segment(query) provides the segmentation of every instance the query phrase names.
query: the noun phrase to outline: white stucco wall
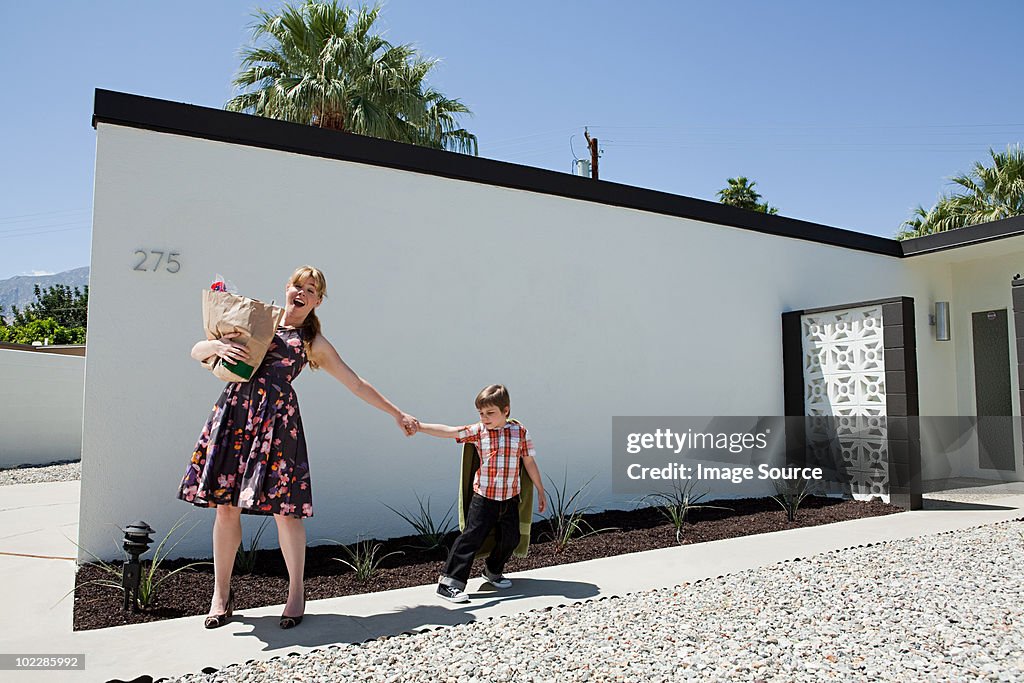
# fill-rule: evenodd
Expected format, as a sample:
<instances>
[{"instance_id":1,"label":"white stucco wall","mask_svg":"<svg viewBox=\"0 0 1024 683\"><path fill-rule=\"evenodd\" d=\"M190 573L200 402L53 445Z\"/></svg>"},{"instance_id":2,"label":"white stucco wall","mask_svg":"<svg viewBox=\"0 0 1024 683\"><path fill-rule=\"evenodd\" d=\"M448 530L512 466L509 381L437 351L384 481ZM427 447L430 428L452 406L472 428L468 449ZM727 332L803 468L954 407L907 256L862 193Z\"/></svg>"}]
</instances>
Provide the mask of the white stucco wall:
<instances>
[{"instance_id":1,"label":"white stucco wall","mask_svg":"<svg viewBox=\"0 0 1024 683\"><path fill-rule=\"evenodd\" d=\"M1011 285L1012 276L1024 269L1024 245L1018 241L1015 245L1005 245L1009 249L1002 255L956 263L951 266L955 294L951 300L952 338L956 341L957 351L956 377L957 381L957 415L977 415L977 403L974 373L974 351L972 331L972 313L1000 309L1007 309L1012 402L1014 415L1020 415L1017 367L1018 360L1016 347ZM1022 465L1021 440L1019 432L1015 439L1014 472L985 470L978 467L977 442L975 437L968 442L968 454L960 459L960 475L967 477L996 478L1019 481L1024 480L1024 469Z\"/></svg>"},{"instance_id":2,"label":"white stucco wall","mask_svg":"<svg viewBox=\"0 0 1024 683\"><path fill-rule=\"evenodd\" d=\"M326 271L330 296L320 310L326 333L348 363L402 408L429 422L466 423L474 420L473 397L487 383L508 385L514 414L532 430L542 472L575 487L593 477L589 502L598 508L628 503L610 493L612 415L779 415L783 413L781 312L902 295L926 299L936 288L897 259L621 208L400 171L101 124L98 133L80 542L95 553L110 547L111 526L142 518L161 532L189 509L202 523L178 549L184 555L209 555L211 511L192 508L174 497L197 435L222 385L187 355L201 334L200 292L218 271L234 281L244 295L281 301L286 277L298 264L311 263ZM306 370L296 384L310 449L316 516L308 522L308 537L344 541L409 533L404 523L382 505L415 506L414 494L432 497L435 508L446 509L456 487L458 449L450 441L402 436L390 418L355 399L328 375ZM180 252L180 272L133 271L137 248ZM922 408L943 412L956 407L922 380ZM947 362L945 349L923 351L928 363ZM918 330L927 329L927 311L918 308Z\"/></svg>"},{"instance_id":3,"label":"white stucco wall","mask_svg":"<svg viewBox=\"0 0 1024 683\"><path fill-rule=\"evenodd\" d=\"M957 414L967 415L976 413L976 401L973 362L972 313L1000 309L1007 309L1008 336L1010 341L1010 366L1015 371L1017 364L1011 285L1012 276L1024 270L1024 243L1019 242L1013 245L1003 245L1010 248L1001 255L951 264L954 294L951 304L952 312L952 338L958 345L956 375L958 387L957 402ZM1014 413L1019 415L1021 408L1017 394L1019 382L1015 372L1011 372L1012 380L1012 396Z\"/></svg>"},{"instance_id":4,"label":"white stucco wall","mask_svg":"<svg viewBox=\"0 0 1024 683\"><path fill-rule=\"evenodd\" d=\"M1024 237L1015 237L907 259L908 265L930 288L923 306L918 307L918 356L921 396L921 415L925 417L922 434L922 475L925 480L955 477L975 477L987 479L1024 480L1020 433L1014 438L1016 471L981 470L978 466L978 442L974 432L955 442L948 440L952 432L940 418L944 416L972 416L977 414L975 390L972 327L972 312L1007 308L1010 363L1011 391L1014 415L1021 415L1018 390L1017 358L1010 283L1014 274L1024 271ZM936 342L934 328L927 325L927 315L936 301L950 301L951 341Z\"/></svg>"},{"instance_id":5,"label":"white stucco wall","mask_svg":"<svg viewBox=\"0 0 1024 683\"><path fill-rule=\"evenodd\" d=\"M24 464L43 464L63 460L76 460L81 456L84 377L85 358L18 350L0 349L0 424L0 467L9 467Z\"/></svg>"}]
</instances>

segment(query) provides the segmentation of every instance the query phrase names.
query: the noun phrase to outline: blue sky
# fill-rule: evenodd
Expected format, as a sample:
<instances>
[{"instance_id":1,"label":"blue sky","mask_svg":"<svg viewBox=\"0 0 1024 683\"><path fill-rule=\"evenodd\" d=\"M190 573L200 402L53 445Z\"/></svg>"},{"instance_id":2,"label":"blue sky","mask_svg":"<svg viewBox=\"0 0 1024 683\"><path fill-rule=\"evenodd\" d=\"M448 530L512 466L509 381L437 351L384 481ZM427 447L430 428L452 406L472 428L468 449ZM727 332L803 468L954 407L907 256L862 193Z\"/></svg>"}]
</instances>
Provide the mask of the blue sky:
<instances>
[{"instance_id":1,"label":"blue sky","mask_svg":"<svg viewBox=\"0 0 1024 683\"><path fill-rule=\"evenodd\" d=\"M746 175L783 215L890 237L917 204L930 206L955 174L1011 143L1024 142L1024 94L1020 86L1018 32L1024 21L1024 3L1015 0L970 3L935 0L912 2L605 2L389 0L380 23L391 42L415 44L424 55L443 59L430 83L448 95L462 99L476 114L465 125L479 136L481 156L568 172L575 154L584 155L583 126L600 139L602 179L712 200L730 176ZM95 135L90 122L94 89L98 87L219 108L234 93L230 84L255 6L272 9L280 3L245 0L112 1L31 3L6 0L3 5L7 31L0 47L6 87L0 122L5 135L0 184L0 278L88 265Z\"/></svg>"}]
</instances>

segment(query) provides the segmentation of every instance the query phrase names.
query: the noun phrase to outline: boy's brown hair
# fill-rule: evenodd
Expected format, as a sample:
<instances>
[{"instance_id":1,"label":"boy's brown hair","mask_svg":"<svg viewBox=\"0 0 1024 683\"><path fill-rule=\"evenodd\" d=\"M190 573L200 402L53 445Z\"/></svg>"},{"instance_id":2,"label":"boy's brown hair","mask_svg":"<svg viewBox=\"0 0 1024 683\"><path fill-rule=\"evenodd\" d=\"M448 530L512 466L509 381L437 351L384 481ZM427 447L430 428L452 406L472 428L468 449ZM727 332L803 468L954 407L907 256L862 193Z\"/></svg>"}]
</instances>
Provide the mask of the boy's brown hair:
<instances>
[{"instance_id":1,"label":"boy's brown hair","mask_svg":"<svg viewBox=\"0 0 1024 683\"><path fill-rule=\"evenodd\" d=\"M497 384L486 386L475 399L475 406L478 410L484 406L494 406L504 411L508 409L510 405L509 395L507 390L503 385Z\"/></svg>"}]
</instances>

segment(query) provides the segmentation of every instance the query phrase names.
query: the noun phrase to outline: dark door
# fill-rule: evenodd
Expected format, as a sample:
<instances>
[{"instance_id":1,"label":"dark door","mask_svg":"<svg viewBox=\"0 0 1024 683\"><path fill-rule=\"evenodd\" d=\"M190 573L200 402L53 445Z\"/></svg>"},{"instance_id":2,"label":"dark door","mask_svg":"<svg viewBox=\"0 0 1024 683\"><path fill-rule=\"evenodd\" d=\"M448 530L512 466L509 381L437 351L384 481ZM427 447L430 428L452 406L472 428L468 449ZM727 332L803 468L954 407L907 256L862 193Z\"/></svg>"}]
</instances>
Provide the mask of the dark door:
<instances>
[{"instance_id":1,"label":"dark door","mask_svg":"<svg viewBox=\"0 0 1024 683\"><path fill-rule=\"evenodd\" d=\"M1013 437L1011 384L1007 309L972 313L972 318L976 399L978 420L979 458L979 467L985 469L1014 470L1015 451Z\"/></svg>"}]
</instances>

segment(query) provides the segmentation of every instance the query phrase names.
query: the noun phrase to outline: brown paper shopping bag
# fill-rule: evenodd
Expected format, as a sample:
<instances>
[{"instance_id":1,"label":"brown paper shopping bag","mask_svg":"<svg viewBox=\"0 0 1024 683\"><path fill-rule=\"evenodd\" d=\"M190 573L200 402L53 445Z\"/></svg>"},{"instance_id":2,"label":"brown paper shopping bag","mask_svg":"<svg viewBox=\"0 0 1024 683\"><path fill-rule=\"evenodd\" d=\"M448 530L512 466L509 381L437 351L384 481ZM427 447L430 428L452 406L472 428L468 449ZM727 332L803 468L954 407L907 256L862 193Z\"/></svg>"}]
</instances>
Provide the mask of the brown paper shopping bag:
<instances>
[{"instance_id":1,"label":"brown paper shopping bag","mask_svg":"<svg viewBox=\"0 0 1024 683\"><path fill-rule=\"evenodd\" d=\"M273 339L283 311L280 307L238 295L220 291L203 290L203 313L204 327L207 339L217 339L227 334L240 333L232 341L246 346L249 356L245 361L228 361L216 356L203 363L220 379L229 382L247 382L262 362Z\"/></svg>"}]
</instances>

